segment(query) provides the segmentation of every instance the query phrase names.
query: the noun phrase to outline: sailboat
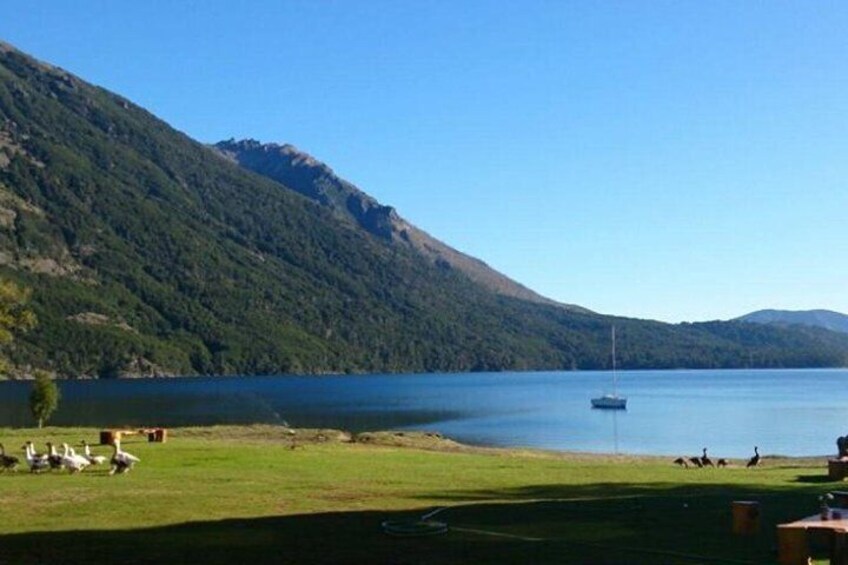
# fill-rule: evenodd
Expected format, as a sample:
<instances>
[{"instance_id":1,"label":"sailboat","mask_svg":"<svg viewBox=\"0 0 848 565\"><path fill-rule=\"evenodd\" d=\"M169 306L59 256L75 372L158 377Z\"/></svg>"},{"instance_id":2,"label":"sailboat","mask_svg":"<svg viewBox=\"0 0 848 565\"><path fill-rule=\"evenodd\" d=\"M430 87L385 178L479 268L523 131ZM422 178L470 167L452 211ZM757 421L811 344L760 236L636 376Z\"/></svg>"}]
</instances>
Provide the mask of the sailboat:
<instances>
[{"instance_id":1,"label":"sailboat","mask_svg":"<svg viewBox=\"0 0 848 565\"><path fill-rule=\"evenodd\" d=\"M617 383L616 360L615 343L616 345L615 334L615 326L613 326L611 331L612 343L612 361L613 383L613 392L610 394L604 394L603 396L591 399L591 404L592 408L622 410L626 409L627 398L617 394Z\"/></svg>"}]
</instances>

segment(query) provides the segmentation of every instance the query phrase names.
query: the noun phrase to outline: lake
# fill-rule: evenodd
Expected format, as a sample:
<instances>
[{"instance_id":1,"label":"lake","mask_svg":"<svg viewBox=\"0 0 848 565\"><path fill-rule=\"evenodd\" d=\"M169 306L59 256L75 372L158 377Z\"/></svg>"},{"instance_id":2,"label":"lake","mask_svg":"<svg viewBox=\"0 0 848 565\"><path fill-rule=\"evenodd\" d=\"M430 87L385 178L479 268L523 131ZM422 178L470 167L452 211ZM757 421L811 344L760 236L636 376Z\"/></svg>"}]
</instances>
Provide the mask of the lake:
<instances>
[{"instance_id":1,"label":"lake","mask_svg":"<svg viewBox=\"0 0 848 565\"><path fill-rule=\"evenodd\" d=\"M627 412L591 410L588 399L606 391L611 383L610 372L556 372L337 376L226 377L60 382L62 401L50 424L104 427L171 426L216 424L285 423L297 427L332 427L356 431L386 429L432 430L467 443L502 446L523 446L549 449L640 454L695 455L706 445L712 457L748 457L756 444L764 454L817 455L835 453L835 437L848 434L848 370L708 370L700 371L618 371L619 392L629 398ZM32 426L27 406L30 382L1 382L0 387L0 426Z\"/></svg>"}]
</instances>

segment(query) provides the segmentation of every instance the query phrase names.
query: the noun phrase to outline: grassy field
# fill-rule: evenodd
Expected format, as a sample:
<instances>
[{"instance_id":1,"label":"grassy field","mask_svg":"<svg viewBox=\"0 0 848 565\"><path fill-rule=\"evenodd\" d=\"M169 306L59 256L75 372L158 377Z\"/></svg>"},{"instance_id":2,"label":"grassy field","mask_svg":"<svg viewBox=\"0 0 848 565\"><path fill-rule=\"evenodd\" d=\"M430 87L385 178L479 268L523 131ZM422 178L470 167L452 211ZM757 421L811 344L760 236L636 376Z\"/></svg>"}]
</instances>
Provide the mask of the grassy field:
<instances>
[{"instance_id":1,"label":"grassy field","mask_svg":"<svg viewBox=\"0 0 848 565\"><path fill-rule=\"evenodd\" d=\"M839 486L828 482L825 460L765 459L761 468L746 470L740 461L725 469L679 469L669 459L557 454L501 450L466 449L426 437L408 441L431 449L382 445L409 437L376 437L368 444L301 440L294 450L284 429L268 427L174 429L165 445L126 440L123 447L143 461L128 475L109 476L106 469L91 468L78 476L56 471L33 475L25 470L0 474L0 563L80 563L84 562L169 563L510 563L775 563L775 524L817 512L817 495ZM47 428L43 430L1 430L0 438L9 452L24 458L20 446L29 438L43 451L44 442L97 442L96 429ZM450 524L449 533L426 538L393 538L381 532L382 520L418 517L444 506L436 518ZM731 535L732 500L760 500L762 511L762 533L744 538ZM95 452L109 454L110 448L97 446Z\"/></svg>"}]
</instances>

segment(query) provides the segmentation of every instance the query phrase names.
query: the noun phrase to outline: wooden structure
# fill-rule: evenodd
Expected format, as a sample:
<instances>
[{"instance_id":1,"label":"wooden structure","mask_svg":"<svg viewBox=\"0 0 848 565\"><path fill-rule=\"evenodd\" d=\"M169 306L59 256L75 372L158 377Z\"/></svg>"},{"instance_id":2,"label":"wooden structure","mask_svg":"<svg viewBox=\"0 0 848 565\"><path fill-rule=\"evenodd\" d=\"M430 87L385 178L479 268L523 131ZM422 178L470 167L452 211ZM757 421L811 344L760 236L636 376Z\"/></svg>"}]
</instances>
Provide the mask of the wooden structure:
<instances>
[{"instance_id":1,"label":"wooden structure","mask_svg":"<svg viewBox=\"0 0 848 565\"><path fill-rule=\"evenodd\" d=\"M163 443L167 441L167 428L143 428L139 429L117 429L101 430L100 435L100 445L113 445L115 440L122 440L125 436L140 435L147 436L148 442L154 442Z\"/></svg>"},{"instance_id":2,"label":"wooden structure","mask_svg":"<svg viewBox=\"0 0 848 565\"><path fill-rule=\"evenodd\" d=\"M826 533L831 539L830 564L848 565L848 510L840 509L831 509L828 513L828 518L824 520L820 514L806 517L790 523L782 524L777 526L778 540L778 557L780 565L808 565L810 554L808 543L808 534L812 531Z\"/></svg>"},{"instance_id":3,"label":"wooden structure","mask_svg":"<svg viewBox=\"0 0 848 565\"><path fill-rule=\"evenodd\" d=\"M848 491L832 491L829 493L833 498L833 506L842 509L848 508Z\"/></svg>"},{"instance_id":4,"label":"wooden structure","mask_svg":"<svg viewBox=\"0 0 848 565\"><path fill-rule=\"evenodd\" d=\"M167 429L163 428L155 428L153 429L144 430L148 437L148 441L150 442L165 443L167 440Z\"/></svg>"},{"instance_id":5,"label":"wooden structure","mask_svg":"<svg viewBox=\"0 0 848 565\"><path fill-rule=\"evenodd\" d=\"M760 532L760 509L759 502L753 501L732 501L733 528L733 533L737 535L752 535Z\"/></svg>"},{"instance_id":6,"label":"wooden structure","mask_svg":"<svg viewBox=\"0 0 848 565\"><path fill-rule=\"evenodd\" d=\"M831 481L843 481L847 475L848 477L848 459L844 458L840 458L836 459L828 459L828 475Z\"/></svg>"}]
</instances>

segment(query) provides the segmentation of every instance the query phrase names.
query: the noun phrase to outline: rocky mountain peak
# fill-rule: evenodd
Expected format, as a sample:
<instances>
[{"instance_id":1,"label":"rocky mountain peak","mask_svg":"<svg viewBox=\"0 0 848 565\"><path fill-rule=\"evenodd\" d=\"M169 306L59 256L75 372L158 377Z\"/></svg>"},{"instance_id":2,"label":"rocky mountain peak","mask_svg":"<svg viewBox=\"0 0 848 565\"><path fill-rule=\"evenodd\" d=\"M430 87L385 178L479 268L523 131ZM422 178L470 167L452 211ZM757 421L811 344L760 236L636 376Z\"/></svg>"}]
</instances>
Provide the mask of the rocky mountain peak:
<instances>
[{"instance_id":1,"label":"rocky mountain peak","mask_svg":"<svg viewBox=\"0 0 848 565\"><path fill-rule=\"evenodd\" d=\"M272 179L329 209L342 220L353 222L372 234L381 238L391 240L399 233L399 218L392 207L382 205L373 198L337 176L329 166L291 144L263 143L253 139L238 140L231 139L213 145L216 150L240 165Z\"/></svg>"},{"instance_id":2,"label":"rocky mountain peak","mask_svg":"<svg viewBox=\"0 0 848 565\"><path fill-rule=\"evenodd\" d=\"M349 182L338 177L327 165L290 144L262 143L252 139L238 141L232 139L215 144L214 149L244 167L278 182L329 209L338 217L363 229L372 235L395 245L410 247L441 269L455 269L494 293L543 304L557 304L516 282L479 260L454 249L403 219L393 207L384 205ZM589 312L581 307L559 304L568 309Z\"/></svg>"},{"instance_id":3,"label":"rocky mountain peak","mask_svg":"<svg viewBox=\"0 0 848 565\"><path fill-rule=\"evenodd\" d=\"M259 153L271 157L276 156L289 161L292 166L298 166L321 169L323 173L335 176L335 174L329 166L307 153L288 143L279 144L271 142L266 143L250 138L239 140L231 139L219 142L213 146L220 152L229 156L241 155L249 153Z\"/></svg>"}]
</instances>

